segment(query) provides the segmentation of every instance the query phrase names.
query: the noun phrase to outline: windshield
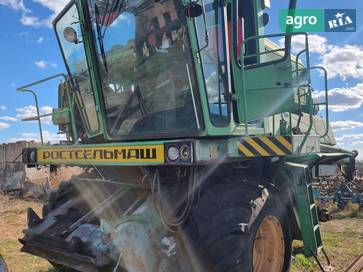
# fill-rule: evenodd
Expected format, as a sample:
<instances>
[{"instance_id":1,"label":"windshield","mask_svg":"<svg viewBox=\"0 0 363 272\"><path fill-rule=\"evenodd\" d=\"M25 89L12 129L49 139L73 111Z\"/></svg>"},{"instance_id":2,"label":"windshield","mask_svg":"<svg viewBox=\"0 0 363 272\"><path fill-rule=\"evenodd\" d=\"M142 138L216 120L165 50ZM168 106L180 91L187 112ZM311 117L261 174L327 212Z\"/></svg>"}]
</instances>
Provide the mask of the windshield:
<instances>
[{"instance_id":1,"label":"windshield","mask_svg":"<svg viewBox=\"0 0 363 272\"><path fill-rule=\"evenodd\" d=\"M72 82L77 90L76 94L78 99L79 108L86 126L89 133L96 133L99 129L99 125L93 93L90 78L88 66L85 53L84 45L81 39L75 43L71 43L64 38L64 29L71 27L75 30L79 37L81 32L78 13L76 6L73 3L68 9L55 20L55 28L58 40L59 40L68 71L72 78Z\"/></svg>"},{"instance_id":2,"label":"windshield","mask_svg":"<svg viewBox=\"0 0 363 272\"><path fill-rule=\"evenodd\" d=\"M186 26L186 20L180 0L162 0L158 1L138 0L125 2L114 0L89 0L89 9L97 44L108 126L110 134L116 138L129 135L137 135L143 137L147 135L155 135L196 131L202 129L198 111L199 105Z\"/></svg>"}]
</instances>

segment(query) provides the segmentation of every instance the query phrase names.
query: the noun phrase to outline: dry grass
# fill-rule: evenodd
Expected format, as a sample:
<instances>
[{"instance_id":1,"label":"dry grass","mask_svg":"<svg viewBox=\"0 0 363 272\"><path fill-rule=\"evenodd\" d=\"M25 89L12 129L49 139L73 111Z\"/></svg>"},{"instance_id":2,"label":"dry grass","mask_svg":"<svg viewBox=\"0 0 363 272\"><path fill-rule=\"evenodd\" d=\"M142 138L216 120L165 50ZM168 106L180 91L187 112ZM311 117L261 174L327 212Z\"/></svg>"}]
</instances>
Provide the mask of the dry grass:
<instances>
[{"instance_id":1,"label":"dry grass","mask_svg":"<svg viewBox=\"0 0 363 272\"><path fill-rule=\"evenodd\" d=\"M335 217L340 219L349 218L358 218L363 219L363 212L360 212L360 205L356 203L354 203L348 202L346 206L345 206L343 210L337 212L335 216Z\"/></svg>"},{"instance_id":2,"label":"dry grass","mask_svg":"<svg viewBox=\"0 0 363 272\"><path fill-rule=\"evenodd\" d=\"M21 245L17 239L23 236L22 230L26 228L26 216L27 208L32 207L39 215L41 208L41 203L33 200L28 201L6 196L0 195L0 253L4 258L8 266L9 272L40 272L51 271L51 265L43 259L27 254L20 252Z\"/></svg>"},{"instance_id":3,"label":"dry grass","mask_svg":"<svg viewBox=\"0 0 363 272\"><path fill-rule=\"evenodd\" d=\"M338 272L344 271L357 257L363 253L363 225L362 212L357 212L355 205L347 207L334 216L335 219L324 223L320 223L323 241L323 245L332 263L333 271ZM313 258L307 258L301 254L297 254L294 258L292 268L292 272L310 272L321 271ZM293 245L297 248L301 246L300 242Z\"/></svg>"}]
</instances>

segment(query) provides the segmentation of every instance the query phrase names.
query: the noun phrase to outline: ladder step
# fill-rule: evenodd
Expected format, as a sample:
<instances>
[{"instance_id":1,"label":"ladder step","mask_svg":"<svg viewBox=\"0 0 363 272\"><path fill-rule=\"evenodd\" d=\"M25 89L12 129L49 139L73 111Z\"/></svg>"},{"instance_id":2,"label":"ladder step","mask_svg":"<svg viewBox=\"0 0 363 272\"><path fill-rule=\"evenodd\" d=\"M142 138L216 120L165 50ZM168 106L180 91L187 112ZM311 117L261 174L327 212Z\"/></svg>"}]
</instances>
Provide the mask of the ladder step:
<instances>
[{"instance_id":1,"label":"ladder step","mask_svg":"<svg viewBox=\"0 0 363 272\"><path fill-rule=\"evenodd\" d=\"M302 235L304 246L304 251L305 255L310 256L315 255L317 251L321 248L322 242L318 217L317 210L313 193L310 175L306 172L303 179L301 183L295 183L294 186L295 194L301 196L301 198L297 198L297 206L299 213L300 224L302 225Z\"/></svg>"}]
</instances>

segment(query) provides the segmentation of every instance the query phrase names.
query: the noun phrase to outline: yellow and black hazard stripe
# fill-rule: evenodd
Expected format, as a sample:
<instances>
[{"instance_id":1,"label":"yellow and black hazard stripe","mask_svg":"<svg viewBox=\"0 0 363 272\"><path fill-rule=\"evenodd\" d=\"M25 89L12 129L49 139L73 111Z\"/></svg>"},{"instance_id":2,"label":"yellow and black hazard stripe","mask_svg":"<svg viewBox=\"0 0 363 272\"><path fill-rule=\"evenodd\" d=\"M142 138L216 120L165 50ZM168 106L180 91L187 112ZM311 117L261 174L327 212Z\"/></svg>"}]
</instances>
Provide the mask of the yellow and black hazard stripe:
<instances>
[{"instance_id":1,"label":"yellow and black hazard stripe","mask_svg":"<svg viewBox=\"0 0 363 272\"><path fill-rule=\"evenodd\" d=\"M285 156L291 154L293 149L291 136L255 136L253 137L248 137L240 138L237 144L238 144L239 155L246 157L256 157Z\"/></svg>"}]
</instances>

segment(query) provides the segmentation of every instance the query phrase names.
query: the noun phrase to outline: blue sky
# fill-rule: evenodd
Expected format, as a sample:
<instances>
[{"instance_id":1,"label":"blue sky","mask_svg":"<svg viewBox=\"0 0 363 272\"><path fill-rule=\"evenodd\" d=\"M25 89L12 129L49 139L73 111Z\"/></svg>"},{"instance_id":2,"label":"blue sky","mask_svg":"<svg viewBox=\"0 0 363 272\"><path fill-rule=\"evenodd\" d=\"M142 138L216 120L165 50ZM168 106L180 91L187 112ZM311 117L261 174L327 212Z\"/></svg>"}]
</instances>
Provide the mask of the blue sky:
<instances>
[{"instance_id":1,"label":"blue sky","mask_svg":"<svg viewBox=\"0 0 363 272\"><path fill-rule=\"evenodd\" d=\"M10 141L39 139L36 123L19 122L21 118L34 114L33 99L29 94L22 94L15 91L17 87L54 74L65 71L55 36L50 23L54 16L61 11L67 1L63 0L0 0L0 25L2 26L0 34L0 132L0 143ZM363 1L351 0L299 0L298 8L327 9L357 9L357 33L311 33L310 46L313 65L325 65L329 73L329 88L331 104L330 114L337 141L341 147L351 150L355 149L361 152L360 158L363 159L363 23ZM57 81L36 87L38 93L42 112L46 113L50 112L52 107L57 107ZM287 0L271 0L271 9L266 12L270 14L269 32L279 32L276 11L281 8L286 8ZM56 127L52 126L49 119L43 122L46 140L51 140L59 138ZM315 74L316 89L321 90L321 77ZM293 45L296 50L301 46L301 40L295 39Z\"/></svg>"}]
</instances>

